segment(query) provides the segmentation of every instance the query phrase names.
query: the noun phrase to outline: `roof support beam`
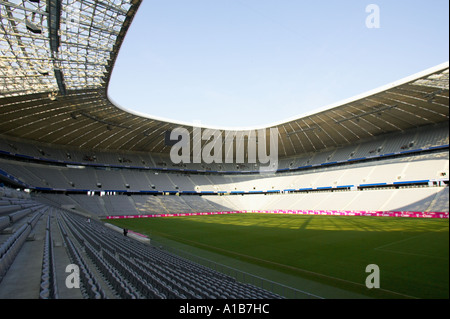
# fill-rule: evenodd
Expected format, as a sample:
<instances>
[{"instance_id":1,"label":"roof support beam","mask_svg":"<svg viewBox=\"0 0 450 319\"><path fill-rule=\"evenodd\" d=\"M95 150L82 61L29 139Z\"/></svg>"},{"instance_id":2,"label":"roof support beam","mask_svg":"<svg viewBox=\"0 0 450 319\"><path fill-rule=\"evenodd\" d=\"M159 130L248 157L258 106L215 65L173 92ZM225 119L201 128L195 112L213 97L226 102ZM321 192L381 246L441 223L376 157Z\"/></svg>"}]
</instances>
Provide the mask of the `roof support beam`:
<instances>
[{"instance_id":1,"label":"roof support beam","mask_svg":"<svg viewBox=\"0 0 450 319\"><path fill-rule=\"evenodd\" d=\"M50 44L50 48L54 66L54 72L60 95L66 95L66 88L64 80L64 76L60 68L60 62L57 60L59 55L60 40L59 33L60 28L61 8L61 0L48 0L47 5L49 14L48 19L48 24Z\"/></svg>"}]
</instances>

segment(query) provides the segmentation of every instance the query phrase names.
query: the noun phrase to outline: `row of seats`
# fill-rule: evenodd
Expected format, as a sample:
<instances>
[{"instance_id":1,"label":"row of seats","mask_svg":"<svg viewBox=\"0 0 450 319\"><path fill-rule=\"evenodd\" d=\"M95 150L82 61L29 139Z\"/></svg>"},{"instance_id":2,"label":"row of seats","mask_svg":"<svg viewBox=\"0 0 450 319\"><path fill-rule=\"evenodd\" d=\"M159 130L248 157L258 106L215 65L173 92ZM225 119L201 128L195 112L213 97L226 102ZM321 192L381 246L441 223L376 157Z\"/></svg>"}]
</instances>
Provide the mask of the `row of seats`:
<instances>
[{"instance_id":1,"label":"row of seats","mask_svg":"<svg viewBox=\"0 0 450 319\"><path fill-rule=\"evenodd\" d=\"M58 299L58 288L57 288L55 263L56 263L54 252L54 246L51 229L51 214L47 215L47 220L45 232L44 248L43 253L42 269L40 289L40 293L39 295L41 299Z\"/></svg>"},{"instance_id":2,"label":"row of seats","mask_svg":"<svg viewBox=\"0 0 450 319\"><path fill-rule=\"evenodd\" d=\"M58 220L58 224L62 234L64 242L67 248L68 253L72 262L79 267L80 281L82 282L83 294L86 298L93 299L106 299L106 294L97 280L95 276L89 268L87 262L73 242L61 220Z\"/></svg>"},{"instance_id":3,"label":"row of seats","mask_svg":"<svg viewBox=\"0 0 450 319\"><path fill-rule=\"evenodd\" d=\"M308 191L296 193L267 195L263 194L219 196L175 195L166 196L140 195L127 196L123 195L109 196L90 196L79 194L64 195L52 194L39 194L40 200L56 205L88 212L96 216L139 215L145 215L175 213L189 213L235 211L270 210L282 209L287 210L333 210L406 211L449 212L449 187L432 187L424 186L422 187L404 187L396 189L387 188L379 189L375 188L360 191L338 190ZM126 207L126 209L118 209L118 207Z\"/></svg>"},{"instance_id":4,"label":"row of seats","mask_svg":"<svg viewBox=\"0 0 450 319\"><path fill-rule=\"evenodd\" d=\"M215 163L209 164L188 164L181 167L172 164L168 155L163 155L144 153L127 153L121 154L115 153L97 152L93 154L87 154L83 151L66 148L53 148L17 141L13 141L0 138L0 151L32 157L62 161L82 163L93 163L129 166L166 168L177 169L181 168L186 169L228 171L239 171L258 170L258 166L254 164L219 164ZM449 144L448 129L448 122L441 125L414 129L407 132L382 136L375 140L367 141L343 147L307 154L303 154L294 158L280 159L279 168L288 168L337 161L344 161L350 159L405 151L433 146Z\"/></svg>"},{"instance_id":5,"label":"row of seats","mask_svg":"<svg viewBox=\"0 0 450 319\"><path fill-rule=\"evenodd\" d=\"M35 212L43 207L43 205L38 203L33 202L30 200L16 200L0 199L0 231L6 228L10 225L20 220L24 217L34 212Z\"/></svg>"},{"instance_id":6,"label":"row of seats","mask_svg":"<svg viewBox=\"0 0 450 319\"><path fill-rule=\"evenodd\" d=\"M36 205L36 209L27 209L29 210L14 212L8 216L14 216L14 220L10 218L10 223L6 224L9 226L16 224L21 219L29 215L34 212L31 218L30 218L13 232L11 236L7 237L5 241L0 245L0 282L12 264L16 256L27 239L42 214L41 205ZM5 230L5 227L1 228Z\"/></svg>"},{"instance_id":7,"label":"row of seats","mask_svg":"<svg viewBox=\"0 0 450 319\"><path fill-rule=\"evenodd\" d=\"M146 245L125 237L114 231L106 228L100 222L92 221L87 223L85 219L73 214L63 213L66 223L74 233L75 237L99 270L107 280L120 298L149 298L154 299L183 298L221 298L282 298L277 295L252 285L240 283L233 278L156 248Z\"/></svg>"},{"instance_id":8,"label":"row of seats","mask_svg":"<svg viewBox=\"0 0 450 319\"><path fill-rule=\"evenodd\" d=\"M150 191L226 192L241 191L267 191L291 189L326 187L337 187L347 185L360 185L380 183L391 183L420 180L448 180L449 170L448 165L449 161L448 152L443 151L436 153L406 156L401 158L385 159L368 163L363 162L340 166L328 166L312 169L273 175L250 174L237 176L223 175L204 175L198 174L186 175L170 173L160 173L156 175L153 171L128 169L102 170L91 168L78 169L48 165L40 165L24 163L19 164L14 160L0 160L1 168L31 187L62 190L87 190L99 192L125 191L129 192Z\"/></svg>"},{"instance_id":9,"label":"row of seats","mask_svg":"<svg viewBox=\"0 0 450 319\"><path fill-rule=\"evenodd\" d=\"M263 299L283 298L278 295L252 285L241 283L229 276L125 236L107 227L95 219L89 220L82 216L59 208L38 203L31 199L25 199L27 205L33 205L32 209L24 216L9 223L0 234L0 296L16 298L12 291L8 292L17 282L13 280L28 264L39 265L40 274L32 281L26 282L20 289L28 292L33 298L52 299L65 298L68 288L62 277L68 275L60 270L70 263L79 266L80 286L79 297L89 299L104 299L108 298L127 299L168 299L259 298ZM32 255L27 247L37 243L34 250ZM0 200L7 201L13 197L1 197ZM63 249L64 256L60 255Z\"/></svg>"}]
</instances>

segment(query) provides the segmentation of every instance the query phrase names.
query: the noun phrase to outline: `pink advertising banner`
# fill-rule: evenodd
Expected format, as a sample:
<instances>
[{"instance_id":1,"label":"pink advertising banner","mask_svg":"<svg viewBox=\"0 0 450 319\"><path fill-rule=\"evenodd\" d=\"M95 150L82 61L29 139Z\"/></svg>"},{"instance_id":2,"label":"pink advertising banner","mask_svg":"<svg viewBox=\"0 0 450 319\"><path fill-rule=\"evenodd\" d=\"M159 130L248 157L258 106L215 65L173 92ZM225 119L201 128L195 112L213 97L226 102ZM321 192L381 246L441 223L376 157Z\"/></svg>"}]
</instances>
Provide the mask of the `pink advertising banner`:
<instances>
[{"instance_id":1,"label":"pink advertising banner","mask_svg":"<svg viewBox=\"0 0 450 319\"><path fill-rule=\"evenodd\" d=\"M115 215L105 217L109 219L144 218L171 217L196 216L205 215L235 214L244 213L260 213L283 214L315 215L344 216L365 216L388 217L424 218L440 218L449 219L449 212L414 212L392 211L345 211L323 210L275 210L271 211L265 210L263 211L234 211L212 212L190 213L160 214L127 215Z\"/></svg>"}]
</instances>

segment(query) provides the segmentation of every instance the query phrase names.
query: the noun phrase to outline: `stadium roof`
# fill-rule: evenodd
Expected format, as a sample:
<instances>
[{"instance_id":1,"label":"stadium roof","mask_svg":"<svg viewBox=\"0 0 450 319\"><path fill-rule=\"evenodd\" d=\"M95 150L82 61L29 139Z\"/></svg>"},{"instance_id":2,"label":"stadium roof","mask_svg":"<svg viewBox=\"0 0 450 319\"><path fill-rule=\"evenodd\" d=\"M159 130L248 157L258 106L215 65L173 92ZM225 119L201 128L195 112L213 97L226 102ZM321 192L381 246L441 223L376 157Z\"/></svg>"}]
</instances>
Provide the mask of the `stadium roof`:
<instances>
[{"instance_id":1,"label":"stadium roof","mask_svg":"<svg viewBox=\"0 0 450 319\"><path fill-rule=\"evenodd\" d=\"M34 142L101 151L133 151L159 153L169 153L171 147L165 144L165 133L181 126L193 132L192 124L154 118L122 109L114 104L108 97L108 85L114 64L127 31L140 5L140 0L90 0L6 1L0 0L1 33L0 46L0 115L0 134L6 137L18 138ZM279 129L279 157L294 156L349 144L381 135L449 121L449 62L435 67L370 92L285 121L267 126ZM256 128L242 128L243 132ZM214 128L226 132L227 128Z\"/></svg>"}]
</instances>

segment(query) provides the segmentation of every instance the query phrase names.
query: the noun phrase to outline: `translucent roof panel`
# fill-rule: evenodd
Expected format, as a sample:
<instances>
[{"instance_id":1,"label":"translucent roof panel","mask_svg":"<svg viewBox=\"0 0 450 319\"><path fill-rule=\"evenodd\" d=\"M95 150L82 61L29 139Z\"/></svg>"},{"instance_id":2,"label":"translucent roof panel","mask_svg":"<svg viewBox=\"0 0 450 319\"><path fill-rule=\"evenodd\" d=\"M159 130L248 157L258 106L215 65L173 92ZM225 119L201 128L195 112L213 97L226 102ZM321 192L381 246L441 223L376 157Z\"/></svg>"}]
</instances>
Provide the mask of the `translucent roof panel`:
<instances>
[{"instance_id":1,"label":"translucent roof panel","mask_svg":"<svg viewBox=\"0 0 450 319\"><path fill-rule=\"evenodd\" d=\"M108 97L108 84L118 54L128 29L141 3L139 0L50 0L44 1L0 0L0 137L10 138L88 150L129 151L169 154L171 147L165 143L166 133L180 127L189 130L194 141L194 124L166 120L127 111L114 104ZM412 128L448 124L449 118L449 66L447 62L419 73L343 101L258 129L278 129L278 153L280 157L302 156L306 153L341 147L386 134L404 132ZM215 127L225 137L236 130ZM257 128L245 127L238 129L244 133Z\"/></svg>"},{"instance_id":2,"label":"translucent roof panel","mask_svg":"<svg viewBox=\"0 0 450 319\"><path fill-rule=\"evenodd\" d=\"M67 90L94 89L104 87L109 75L108 67L111 63L111 56L129 10L131 6L131 0L115 0L89 1L73 0L51 1L29 1L12 0L8 1L0 1L1 32L0 43L0 97L17 96L37 93L50 92L55 95L60 94L64 95Z\"/></svg>"},{"instance_id":3,"label":"translucent roof panel","mask_svg":"<svg viewBox=\"0 0 450 319\"><path fill-rule=\"evenodd\" d=\"M449 89L449 70L447 69L440 73L434 74L429 76L429 77L415 81L414 84L417 85L430 87L444 89Z\"/></svg>"}]
</instances>

